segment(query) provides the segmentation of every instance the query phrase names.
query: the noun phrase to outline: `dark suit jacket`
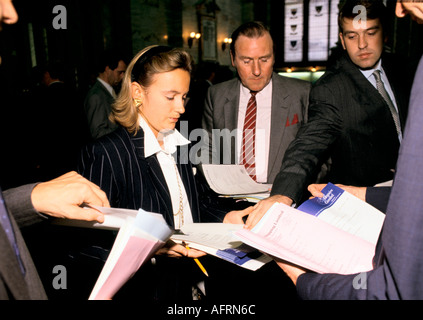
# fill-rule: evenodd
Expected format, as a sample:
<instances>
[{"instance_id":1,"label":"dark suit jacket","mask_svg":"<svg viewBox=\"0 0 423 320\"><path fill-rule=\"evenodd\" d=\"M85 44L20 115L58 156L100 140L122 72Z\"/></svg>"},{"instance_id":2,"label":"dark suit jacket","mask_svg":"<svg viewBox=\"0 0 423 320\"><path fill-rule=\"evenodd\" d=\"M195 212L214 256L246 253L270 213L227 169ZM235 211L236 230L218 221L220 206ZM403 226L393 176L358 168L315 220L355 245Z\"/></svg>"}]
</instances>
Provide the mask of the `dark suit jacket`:
<instances>
[{"instance_id":1,"label":"dark suit jacket","mask_svg":"<svg viewBox=\"0 0 423 320\"><path fill-rule=\"evenodd\" d=\"M93 86L89 91L85 99L84 108L92 138L96 139L104 135L113 131L117 128L117 125L111 122L108 118L112 110L111 106L115 100L112 96L102 84L97 80Z\"/></svg>"},{"instance_id":2,"label":"dark suit jacket","mask_svg":"<svg viewBox=\"0 0 423 320\"><path fill-rule=\"evenodd\" d=\"M397 169L383 228L374 260L375 266L372 271L360 275L361 280L365 279L365 289L355 289L352 284L357 275L342 276L333 274L321 275L309 273L298 277L297 288L301 297L308 299L410 299L423 300L423 265L422 261L423 253L423 217L422 213L423 203L423 166L423 133L421 126L423 119L423 86L423 58L416 75L410 101L410 111L405 130L404 138L399 154Z\"/></svg>"},{"instance_id":3,"label":"dark suit jacket","mask_svg":"<svg viewBox=\"0 0 423 320\"><path fill-rule=\"evenodd\" d=\"M295 137L299 128L304 121L307 112L310 83L300 80L282 77L274 73L272 77L272 101L270 142L268 160L268 178L267 183L272 183L280 169L280 165L285 152L289 144ZM237 78L215 85L209 88L205 104L203 118L203 127L211 137L212 129L227 129L231 132L237 128L240 93L240 88L241 82ZM224 139L220 145L220 158L214 160L214 163L227 164L235 163L236 145L229 140ZM208 150L212 150L211 144Z\"/></svg>"},{"instance_id":4,"label":"dark suit jacket","mask_svg":"<svg viewBox=\"0 0 423 320\"><path fill-rule=\"evenodd\" d=\"M366 191L366 202L370 204L385 214L387 207L392 187L368 187Z\"/></svg>"},{"instance_id":5,"label":"dark suit jacket","mask_svg":"<svg viewBox=\"0 0 423 320\"><path fill-rule=\"evenodd\" d=\"M102 137L82 150L82 155L79 167L79 172L88 179L98 185L107 195L111 206L138 210L139 208L162 214L169 226L174 227L174 220L170 194L158 160L155 154L145 159L144 152L144 133L141 128L136 135L132 135L122 126L113 132ZM191 259L177 259L164 256L155 256L155 264L145 263L133 279L117 294L117 299L133 299L140 296L149 301L153 299L180 299L184 296L191 298L191 285L203 277L199 269ZM186 191L194 222L209 222L219 220L214 215L216 211L208 211L213 216L200 215L200 209L195 178L193 172L192 165L179 159L188 159L188 149L178 148L177 166Z\"/></svg>"},{"instance_id":6,"label":"dark suit jacket","mask_svg":"<svg viewBox=\"0 0 423 320\"><path fill-rule=\"evenodd\" d=\"M174 226L172 205L169 191L159 163L156 156L144 157L144 132L140 129L135 137L125 129L121 127L112 133L101 138L83 149L79 169L79 173L99 186L107 195L111 206L138 210L139 208L162 214L169 225ZM191 163L180 163L183 161L177 161L177 166L186 190L194 222L200 222L198 197Z\"/></svg>"},{"instance_id":7,"label":"dark suit jacket","mask_svg":"<svg viewBox=\"0 0 423 320\"><path fill-rule=\"evenodd\" d=\"M386 103L377 91L345 54L322 77L311 90L308 123L301 127L297 137L290 145L284 157L282 166L273 186L272 194L280 194L290 197L297 203L301 201L308 184L313 183L321 163L330 157L332 162L326 181L348 185L365 186L371 186L381 182L392 180L398 154L399 142L394 123L388 107ZM395 71L387 56L382 57L383 67L388 77L396 99L403 129L407 113L409 89L402 86L403 80L406 75L399 76Z\"/></svg>"},{"instance_id":8,"label":"dark suit jacket","mask_svg":"<svg viewBox=\"0 0 423 320\"><path fill-rule=\"evenodd\" d=\"M22 275L20 267L14 251L2 227L0 227L0 299L39 300L43 300L47 299L45 291L19 228L33 224L42 220L33 207L31 200L31 193L34 185L26 185L21 187L7 190L4 193L4 197L5 203L11 217L12 224L22 261L25 268L25 276Z\"/></svg>"}]
</instances>

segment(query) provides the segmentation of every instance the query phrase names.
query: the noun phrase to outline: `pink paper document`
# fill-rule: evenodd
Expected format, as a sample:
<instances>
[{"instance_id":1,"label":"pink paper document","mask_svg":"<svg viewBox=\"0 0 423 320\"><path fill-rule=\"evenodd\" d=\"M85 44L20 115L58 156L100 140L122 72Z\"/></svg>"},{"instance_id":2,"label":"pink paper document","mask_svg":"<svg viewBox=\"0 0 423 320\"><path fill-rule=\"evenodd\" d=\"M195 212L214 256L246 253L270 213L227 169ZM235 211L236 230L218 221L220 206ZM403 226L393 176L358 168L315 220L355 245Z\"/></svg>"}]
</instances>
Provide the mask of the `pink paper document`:
<instances>
[{"instance_id":1,"label":"pink paper document","mask_svg":"<svg viewBox=\"0 0 423 320\"><path fill-rule=\"evenodd\" d=\"M135 236L131 236L121 254L120 258L115 265L106 280L97 294L92 298L96 300L107 300L112 298L118 291L135 273L141 266L143 262L149 259L163 244L162 242L143 239Z\"/></svg>"},{"instance_id":2,"label":"pink paper document","mask_svg":"<svg viewBox=\"0 0 423 320\"><path fill-rule=\"evenodd\" d=\"M372 259L374 255L375 245L350 233L343 231L324 221L313 216L282 204L275 204L252 230L243 229L235 233L245 243L272 256L282 259L319 273L329 273L350 274L372 270Z\"/></svg>"},{"instance_id":3,"label":"pink paper document","mask_svg":"<svg viewBox=\"0 0 423 320\"><path fill-rule=\"evenodd\" d=\"M136 217L128 216L124 221L115 240L113 247L94 287L89 298L91 300L110 300L127 281L136 273L143 263L152 257L164 244L170 237L173 231L167 225L162 215L149 212L139 209Z\"/></svg>"}]
</instances>

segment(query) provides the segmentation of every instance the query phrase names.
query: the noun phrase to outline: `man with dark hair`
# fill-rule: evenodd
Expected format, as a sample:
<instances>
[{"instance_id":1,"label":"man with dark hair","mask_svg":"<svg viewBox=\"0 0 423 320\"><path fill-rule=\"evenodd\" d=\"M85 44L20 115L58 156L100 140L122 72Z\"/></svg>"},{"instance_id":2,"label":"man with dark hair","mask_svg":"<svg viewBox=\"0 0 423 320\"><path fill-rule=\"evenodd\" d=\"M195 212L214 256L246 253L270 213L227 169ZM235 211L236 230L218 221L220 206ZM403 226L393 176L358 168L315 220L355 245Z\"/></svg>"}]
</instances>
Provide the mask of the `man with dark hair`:
<instances>
[{"instance_id":1,"label":"man with dark hair","mask_svg":"<svg viewBox=\"0 0 423 320\"><path fill-rule=\"evenodd\" d=\"M84 108L92 138L96 139L115 130L118 126L109 120L109 115L111 111L111 107L116 97L115 88L122 80L126 68L126 64L123 58L111 52L107 52L101 57L98 71L99 73L97 80L93 86L89 91L84 102Z\"/></svg>"},{"instance_id":2,"label":"man with dark hair","mask_svg":"<svg viewBox=\"0 0 423 320\"><path fill-rule=\"evenodd\" d=\"M392 180L407 114L408 100L410 86L402 64L397 68L392 62L391 57L383 53L384 35L382 22L386 13L386 8L381 0L347 0L340 12L340 39L345 53L326 71L311 90L308 123L301 128L296 138L290 145L283 160L281 170L274 182L270 197L262 201L252 210L242 212L249 215L246 223L249 228L255 224L274 202L282 202L289 205L300 204L306 195L307 186L312 183L322 162L331 159L331 167L326 177L328 181L339 184L362 186L372 186L379 183Z\"/></svg>"}]
</instances>

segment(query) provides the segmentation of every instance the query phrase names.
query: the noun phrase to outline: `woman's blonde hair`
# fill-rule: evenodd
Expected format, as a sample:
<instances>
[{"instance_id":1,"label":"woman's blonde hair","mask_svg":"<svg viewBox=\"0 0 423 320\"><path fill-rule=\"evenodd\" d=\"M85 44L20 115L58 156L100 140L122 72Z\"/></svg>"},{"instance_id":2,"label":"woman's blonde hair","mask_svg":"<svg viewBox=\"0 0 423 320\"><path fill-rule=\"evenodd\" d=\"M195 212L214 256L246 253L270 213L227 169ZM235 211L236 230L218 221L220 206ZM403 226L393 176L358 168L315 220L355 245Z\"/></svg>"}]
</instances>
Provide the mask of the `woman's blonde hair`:
<instances>
[{"instance_id":1,"label":"woman's blonde hair","mask_svg":"<svg viewBox=\"0 0 423 320\"><path fill-rule=\"evenodd\" d=\"M132 60L129 64L124 75L122 82L121 90L115 102L112 106L112 112L110 116L110 120L118 123L127 129L131 133L136 134L139 128L138 115L138 107L132 97L132 93L131 86L132 82L138 82L144 89L148 88L151 84L155 75L160 73L169 72L178 69L182 69L192 73L193 63L192 57L186 51L179 49L160 46L149 46L140 51Z\"/></svg>"}]
</instances>

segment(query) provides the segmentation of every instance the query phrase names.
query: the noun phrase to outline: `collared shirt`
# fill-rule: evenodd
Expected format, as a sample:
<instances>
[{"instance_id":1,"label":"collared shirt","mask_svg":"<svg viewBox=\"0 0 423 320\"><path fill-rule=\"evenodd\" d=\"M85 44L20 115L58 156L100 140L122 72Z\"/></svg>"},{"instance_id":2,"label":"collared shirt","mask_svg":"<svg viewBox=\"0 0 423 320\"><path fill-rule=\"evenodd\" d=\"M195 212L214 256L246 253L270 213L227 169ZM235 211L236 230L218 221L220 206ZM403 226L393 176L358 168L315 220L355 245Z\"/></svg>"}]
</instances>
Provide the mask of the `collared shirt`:
<instances>
[{"instance_id":1,"label":"collared shirt","mask_svg":"<svg viewBox=\"0 0 423 320\"><path fill-rule=\"evenodd\" d=\"M265 183L267 182L268 168L268 160L270 140L271 120L272 92L272 79L268 85L256 94L257 109L256 122L255 153L256 155L255 160L256 176L257 182ZM240 155L242 143L242 136L246 111L249 99L251 98L250 90L241 84L240 89L240 97L238 113L237 136L237 148L238 162L241 158Z\"/></svg>"},{"instance_id":2,"label":"collared shirt","mask_svg":"<svg viewBox=\"0 0 423 320\"><path fill-rule=\"evenodd\" d=\"M389 81L383 68L382 69L382 64L381 59L380 59L375 68L368 70L360 70L362 73L371 84L377 89L376 84L376 80L373 74L375 70L380 70L381 72L381 79L385 87L385 88L389 95L392 102L398 113L398 109L394 94L393 93L392 89L389 83Z\"/></svg>"},{"instance_id":3,"label":"collared shirt","mask_svg":"<svg viewBox=\"0 0 423 320\"><path fill-rule=\"evenodd\" d=\"M113 88L110 84L99 78L96 79L107 89L107 91L113 96L111 97L116 98L116 94Z\"/></svg>"},{"instance_id":4,"label":"collared shirt","mask_svg":"<svg viewBox=\"0 0 423 320\"><path fill-rule=\"evenodd\" d=\"M146 158L156 154L159 163L166 181L170 193L173 211L174 215L178 213L180 204L180 195L179 185L181 190L183 199L183 214L184 224L193 222L191 211L184 185L175 164L174 154L177 150L177 146L187 145L191 142L185 138L175 129L163 133L159 133L159 139L163 139L163 149L160 145L157 139L146 121L143 117L139 116L139 123L144 132L144 144L145 156ZM174 216L175 229L178 229L182 226L178 216Z\"/></svg>"}]
</instances>

